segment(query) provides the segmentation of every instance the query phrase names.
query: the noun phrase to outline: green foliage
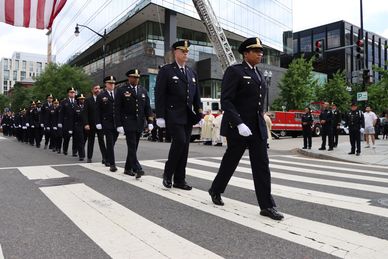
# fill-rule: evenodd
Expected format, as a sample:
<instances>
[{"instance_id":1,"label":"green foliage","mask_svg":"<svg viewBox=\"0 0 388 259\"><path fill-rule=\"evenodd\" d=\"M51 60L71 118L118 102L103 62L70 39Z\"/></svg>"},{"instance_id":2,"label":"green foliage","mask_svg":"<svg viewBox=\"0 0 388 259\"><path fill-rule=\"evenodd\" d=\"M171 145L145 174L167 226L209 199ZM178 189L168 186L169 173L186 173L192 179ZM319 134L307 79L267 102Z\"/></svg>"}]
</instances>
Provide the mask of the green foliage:
<instances>
[{"instance_id":1,"label":"green foliage","mask_svg":"<svg viewBox=\"0 0 388 259\"><path fill-rule=\"evenodd\" d=\"M287 71L284 75L279 84L280 92L280 97L276 99L271 107L272 110L282 110L280 106L285 105L287 110L298 109L302 109L314 99L314 89L317 85L317 81L313 77L312 70L313 72L313 61L311 58L308 62L304 57L301 57L292 61Z\"/></svg>"},{"instance_id":2,"label":"green foliage","mask_svg":"<svg viewBox=\"0 0 388 259\"><path fill-rule=\"evenodd\" d=\"M368 103L374 111L378 114L388 110L388 71L383 68L375 67L373 67L373 70L379 73L382 77L380 81L374 84L367 86L368 98Z\"/></svg>"},{"instance_id":3,"label":"green foliage","mask_svg":"<svg viewBox=\"0 0 388 259\"><path fill-rule=\"evenodd\" d=\"M316 100L326 101L330 103L335 103L339 109L343 111L349 109L351 100L351 95L347 89L347 84L345 76L343 72L337 71L333 76L333 78L329 79L327 83L322 87L316 87Z\"/></svg>"},{"instance_id":4,"label":"green foliage","mask_svg":"<svg viewBox=\"0 0 388 259\"><path fill-rule=\"evenodd\" d=\"M3 113L5 108L9 107L10 101L8 97L2 94L0 94L0 114Z\"/></svg>"},{"instance_id":5,"label":"green foliage","mask_svg":"<svg viewBox=\"0 0 388 259\"><path fill-rule=\"evenodd\" d=\"M16 83L14 86L12 95L11 100L13 111L16 112L20 110L20 108L25 108L29 106L31 102L33 93L32 92L32 88L26 88L21 85L22 84Z\"/></svg>"},{"instance_id":6,"label":"green foliage","mask_svg":"<svg viewBox=\"0 0 388 259\"><path fill-rule=\"evenodd\" d=\"M56 98L61 99L67 97L67 90L69 87L73 87L77 90L79 94L82 93L85 95L90 92L90 90L92 83L88 75L87 76L81 68L77 67L73 67L69 65L65 64L60 66L56 64L50 64L41 75L37 77L33 89L33 97L40 100L45 100L47 95L51 93Z\"/></svg>"}]
</instances>

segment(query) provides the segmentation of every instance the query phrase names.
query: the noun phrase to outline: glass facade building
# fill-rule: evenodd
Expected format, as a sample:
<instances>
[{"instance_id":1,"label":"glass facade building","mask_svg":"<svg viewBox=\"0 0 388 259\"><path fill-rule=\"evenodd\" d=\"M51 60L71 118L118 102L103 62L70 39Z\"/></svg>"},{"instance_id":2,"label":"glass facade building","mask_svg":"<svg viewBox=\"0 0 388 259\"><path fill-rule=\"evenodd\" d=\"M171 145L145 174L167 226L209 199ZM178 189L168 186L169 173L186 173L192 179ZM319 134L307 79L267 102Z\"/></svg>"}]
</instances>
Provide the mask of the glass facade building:
<instances>
[{"instance_id":1,"label":"glass facade building","mask_svg":"<svg viewBox=\"0 0 388 259\"><path fill-rule=\"evenodd\" d=\"M348 82L356 83L358 79L358 71L362 70L361 63L356 57L357 52L355 46L359 38L360 32L360 28L352 24L345 21L339 21L337 22L293 33L293 56L300 56L311 57L314 53L316 40L322 40L323 44L323 58L314 63L315 70L319 72L325 73L330 77L339 70L344 71L347 77ZM364 67L369 70L373 81L378 81L380 75L372 70L373 66L383 67L387 69L387 51L388 40L372 32L364 30L364 50L365 48L364 58L365 62ZM285 66L288 64L281 64Z\"/></svg>"},{"instance_id":2,"label":"glass facade building","mask_svg":"<svg viewBox=\"0 0 388 259\"><path fill-rule=\"evenodd\" d=\"M94 2L86 0L69 2L55 20L52 33L53 51L58 61L62 63L67 62L73 65L82 66L89 75L97 82L101 82L103 63L102 40L99 36L88 30L81 27L79 37L74 37L74 28L76 23L88 26L101 34L106 30L107 34L106 49L106 74L112 73L121 81L126 80L124 70L135 67L139 68L143 74L142 83L153 93L154 77L157 73L158 67L165 63L166 53L165 40L166 22L166 13L172 13L176 18L176 39L189 39L192 44L189 55L189 63L196 68L199 61L215 56L214 48L208 38L204 27L191 0L122 0ZM280 66L280 57L283 50L283 31L292 31L292 0L211 0L210 2L219 21L225 31L236 57L240 58L237 49L240 43L247 37L259 36L265 47L263 62L268 65ZM204 76L199 74L203 97L218 97L222 75L217 59L213 59L208 69L213 72Z\"/></svg>"}]
</instances>

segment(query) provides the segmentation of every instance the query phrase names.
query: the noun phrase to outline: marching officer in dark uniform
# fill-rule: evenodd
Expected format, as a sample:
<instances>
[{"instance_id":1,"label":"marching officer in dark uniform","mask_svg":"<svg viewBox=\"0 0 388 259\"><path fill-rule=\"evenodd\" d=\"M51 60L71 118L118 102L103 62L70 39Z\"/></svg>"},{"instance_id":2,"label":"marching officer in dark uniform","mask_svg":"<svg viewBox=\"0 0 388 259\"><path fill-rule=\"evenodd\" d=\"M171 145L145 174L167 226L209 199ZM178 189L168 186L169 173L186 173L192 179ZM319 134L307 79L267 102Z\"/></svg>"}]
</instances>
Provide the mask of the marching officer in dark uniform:
<instances>
[{"instance_id":1,"label":"marching officer in dark uniform","mask_svg":"<svg viewBox=\"0 0 388 259\"><path fill-rule=\"evenodd\" d=\"M359 156L361 152L361 133L363 133L364 132L365 124L363 112L358 109L357 104L356 102L352 102L351 106L351 110L347 113L346 118L346 125L349 129L349 135L351 147L351 151L347 154L352 155L350 154L355 154Z\"/></svg>"},{"instance_id":2,"label":"marching officer in dark uniform","mask_svg":"<svg viewBox=\"0 0 388 259\"><path fill-rule=\"evenodd\" d=\"M118 137L118 133L116 129L114 117L115 103L115 93L114 91L116 79L114 76L107 76L104 80L105 86L105 90L98 95L96 103L97 108L96 111L96 126L97 130L101 130L105 136L107 153L106 151L106 163L105 165L110 167L110 172L116 172L117 168L115 164L114 147L116 141Z\"/></svg>"},{"instance_id":3,"label":"marching officer in dark uniform","mask_svg":"<svg viewBox=\"0 0 388 259\"><path fill-rule=\"evenodd\" d=\"M305 113L301 115L302 128L303 134L303 140L304 146L303 144L303 149L311 149L312 145L312 133L313 117L311 113L311 111L309 107L306 107L305 109Z\"/></svg>"},{"instance_id":4,"label":"marching officer in dark uniform","mask_svg":"<svg viewBox=\"0 0 388 259\"><path fill-rule=\"evenodd\" d=\"M275 220L281 220L284 216L275 209L276 205L271 194L271 179L267 149L267 130L263 112L266 93L266 82L264 76L255 66L260 63L263 55L263 47L259 38L247 38L240 46L238 50L243 56L244 60L242 64L238 64L228 67L224 74L221 89L221 106L224 111L221 127L221 135L227 137L227 149L223 157L218 173L213 182L209 191L211 197L214 204L223 206L224 204L221 197L241 158L247 148L249 149L249 154L257 199L261 210L260 214Z\"/></svg>"},{"instance_id":5,"label":"marching officer in dark uniform","mask_svg":"<svg viewBox=\"0 0 388 259\"><path fill-rule=\"evenodd\" d=\"M47 125L45 124L49 121L47 119L49 115L49 113L53 105L52 103L53 101L53 96L54 95L50 94L48 96L47 94L46 100L43 104L42 107L42 118L44 118L44 130L45 142L44 149L47 149L48 146L50 150L51 148L52 150L52 143L50 142L51 138L52 127L50 127Z\"/></svg>"},{"instance_id":6,"label":"marching officer in dark uniform","mask_svg":"<svg viewBox=\"0 0 388 259\"><path fill-rule=\"evenodd\" d=\"M152 112L148 95L147 90L139 84L140 73L138 69L128 70L126 74L128 78L128 83L117 90L115 102L115 119L117 130L120 134L125 134L127 146L127 155L124 174L127 174L132 176L136 175L136 179L145 174L137 158L137 150L141 134L144 129L146 119L148 123L148 129L150 132L153 128L152 120L153 122Z\"/></svg>"},{"instance_id":7,"label":"marching officer in dark uniform","mask_svg":"<svg viewBox=\"0 0 388 259\"><path fill-rule=\"evenodd\" d=\"M4 113L2 120L3 135L6 136L10 136L11 134L10 135L11 129L10 125L11 123L11 115L10 117L9 112L5 112L7 113Z\"/></svg>"},{"instance_id":8,"label":"marching officer in dark uniform","mask_svg":"<svg viewBox=\"0 0 388 259\"><path fill-rule=\"evenodd\" d=\"M333 133L332 129L333 117L331 110L329 108L329 103L326 101L323 105L321 112L319 117L321 126L322 141L321 148L318 149L321 150L326 150L326 138L328 138L328 143L329 147L328 151L332 151L333 149Z\"/></svg>"},{"instance_id":9,"label":"marching officer in dark uniform","mask_svg":"<svg viewBox=\"0 0 388 259\"><path fill-rule=\"evenodd\" d=\"M92 162L93 153L94 147L95 137L97 133L98 142L102 157L102 163L105 164L106 162L106 148L104 140L104 136L102 131L96 129L96 118L95 120L96 112L96 105L97 97L101 90L99 85L94 85L92 88L92 96L88 97L85 102L85 129L87 140L88 145L87 146L87 162L90 163Z\"/></svg>"},{"instance_id":10,"label":"marching officer in dark uniform","mask_svg":"<svg viewBox=\"0 0 388 259\"><path fill-rule=\"evenodd\" d=\"M27 143L28 143L27 132L27 123L28 123L26 114L26 110L25 108L21 110L20 115L21 133L22 142Z\"/></svg>"},{"instance_id":11,"label":"marching officer in dark uniform","mask_svg":"<svg viewBox=\"0 0 388 259\"><path fill-rule=\"evenodd\" d=\"M37 100L36 105L36 109L38 113L39 123L37 128L36 126L36 137L37 147L41 147L40 146L44 133L44 119L42 107L42 104L40 100Z\"/></svg>"},{"instance_id":12,"label":"marching officer in dark uniform","mask_svg":"<svg viewBox=\"0 0 388 259\"><path fill-rule=\"evenodd\" d=\"M41 104L39 100L35 103L33 100L29 114L30 135L30 144L33 146L35 142L36 148L40 148L40 144L41 138L40 139L41 129L41 121L42 123L41 114L41 107L37 107L38 103Z\"/></svg>"},{"instance_id":13,"label":"marching officer in dark uniform","mask_svg":"<svg viewBox=\"0 0 388 259\"><path fill-rule=\"evenodd\" d=\"M76 93L75 89L72 87L67 90L68 96L69 97L62 101L60 105L61 107L59 111L58 126L62 131L63 141L63 154L66 155L68 154L68 149L69 143L74 131L74 122L75 108L77 104L76 101L75 97ZM73 151L73 157L74 155L74 149Z\"/></svg>"},{"instance_id":14,"label":"marching officer in dark uniform","mask_svg":"<svg viewBox=\"0 0 388 259\"><path fill-rule=\"evenodd\" d=\"M167 161L165 165L163 177L163 185L167 188L172 188L172 176L174 181L173 187L191 191L192 187L186 183L185 179L186 175L186 169L192 126L201 121L202 115L202 104L200 98L200 93L197 74L190 68L186 64L188 57L190 42L186 40L176 42L172 45L175 61L162 67L159 72L156 80L155 97L156 117L157 125L161 128L167 128L171 135L172 141Z\"/></svg>"},{"instance_id":15,"label":"marching officer in dark uniform","mask_svg":"<svg viewBox=\"0 0 388 259\"><path fill-rule=\"evenodd\" d=\"M53 152L57 152L59 154L61 153L62 139L62 129L58 127L59 115L60 108L58 99L53 100L53 105L50 109L49 114L49 121L48 125L51 125L52 130L51 133L51 138L53 149L52 147Z\"/></svg>"},{"instance_id":16,"label":"marching officer in dark uniform","mask_svg":"<svg viewBox=\"0 0 388 259\"><path fill-rule=\"evenodd\" d=\"M30 145L33 146L35 141L35 126L32 122L32 115L33 111L36 107L36 105L35 101L32 101L30 107L27 109L26 114L27 124L26 122L27 130L27 138Z\"/></svg>"},{"instance_id":17,"label":"marching officer in dark uniform","mask_svg":"<svg viewBox=\"0 0 388 259\"><path fill-rule=\"evenodd\" d=\"M85 155L84 129L85 123L85 116L84 112L85 104L85 98L82 93L77 99L78 100L77 104L74 109L75 114L74 115L74 124L73 141L75 145L75 148L77 152L79 157L79 161L84 161Z\"/></svg>"},{"instance_id":18,"label":"marching officer in dark uniform","mask_svg":"<svg viewBox=\"0 0 388 259\"><path fill-rule=\"evenodd\" d=\"M19 109L19 113L18 111L14 116L14 127L15 135L19 143L20 142L22 141L22 136L21 119L21 113L22 109Z\"/></svg>"},{"instance_id":19,"label":"marching officer in dark uniform","mask_svg":"<svg viewBox=\"0 0 388 259\"><path fill-rule=\"evenodd\" d=\"M332 123L333 129L332 127L333 137L333 147L337 147L338 143L338 138L340 130L340 126L342 118L342 116L341 112L337 109L337 105L333 103L332 104L333 124Z\"/></svg>"}]
</instances>

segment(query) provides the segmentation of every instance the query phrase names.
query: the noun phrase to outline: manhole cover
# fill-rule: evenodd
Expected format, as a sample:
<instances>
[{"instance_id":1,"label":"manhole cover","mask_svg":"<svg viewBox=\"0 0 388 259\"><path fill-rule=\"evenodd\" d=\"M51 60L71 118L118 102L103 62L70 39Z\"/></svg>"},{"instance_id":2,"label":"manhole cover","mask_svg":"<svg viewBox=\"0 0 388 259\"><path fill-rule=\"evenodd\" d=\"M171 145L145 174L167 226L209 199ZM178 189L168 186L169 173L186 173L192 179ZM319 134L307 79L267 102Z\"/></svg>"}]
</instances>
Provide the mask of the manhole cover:
<instances>
[{"instance_id":1,"label":"manhole cover","mask_svg":"<svg viewBox=\"0 0 388 259\"><path fill-rule=\"evenodd\" d=\"M379 198L377 202L382 205L385 206L387 206L388 208L388 198L381 198L380 200Z\"/></svg>"},{"instance_id":2,"label":"manhole cover","mask_svg":"<svg viewBox=\"0 0 388 259\"><path fill-rule=\"evenodd\" d=\"M36 184L43 187L53 186L57 186L71 184L76 182L76 179L72 177L63 177L63 178L45 179L39 180L34 183Z\"/></svg>"}]
</instances>

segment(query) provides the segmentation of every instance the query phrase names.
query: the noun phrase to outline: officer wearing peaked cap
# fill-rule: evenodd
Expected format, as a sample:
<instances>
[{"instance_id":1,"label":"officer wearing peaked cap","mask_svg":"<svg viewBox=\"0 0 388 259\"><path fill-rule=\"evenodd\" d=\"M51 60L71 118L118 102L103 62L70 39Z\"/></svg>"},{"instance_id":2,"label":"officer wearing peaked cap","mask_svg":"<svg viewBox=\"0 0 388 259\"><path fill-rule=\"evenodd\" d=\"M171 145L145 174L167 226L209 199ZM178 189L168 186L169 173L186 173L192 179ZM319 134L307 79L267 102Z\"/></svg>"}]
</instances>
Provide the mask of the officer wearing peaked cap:
<instances>
[{"instance_id":1,"label":"officer wearing peaked cap","mask_svg":"<svg viewBox=\"0 0 388 259\"><path fill-rule=\"evenodd\" d=\"M46 96L46 101L43 103L42 108L42 115L44 127L45 144L44 149L48 149L47 148L49 144L49 148L52 149L53 145L54 144L50 142L52 130L52 127L48 125L48 119L50 111L53 105L53 99L54 99L52 94L50 94Z\"/></svg>"},{"instance_id":2,"label":"officer wearing peaked cap","mask_svg":"<svg viewBox=\"0 0 388 259\"><path fill-rule=\"evenodd\" d=\"M105 86L105 90L98 95L96 101L96 126L97 130L101 130L105 136L106 142L106 166L109 166L111 172L116 172L117 170L115 163L114 146L118 136L118 132L116 130L116 125L114 117L115 103L116 94L115 93L115 88L116 78L113 76L107 76L104 80Z\"/></svg>"},{"instance_id":3,"label":"officer wearing peaked cap","mask_svg":"<svg viewBox=\"0 0 388 259\"><path fill-rule=\"evenodd\" d=\"M148 130L152 131L153 127L152 121L153 120L149 97L146 89L140 85L139 86L140 73L138 69L132 69L127 72L128 82L117 90L115 101L115 119L117 130L120 133L125 134L127 146L127 155L124 173L130 175L136 175L136 178L140 178L144 173L144 172L137 158L137 150L141 133L143 132L146 120L148 124Z\"/></svg>"},{"instance_id":4,"label":"officer wearing peaked cap","mask_svg":"<svg viewBox=\"0 0 388 259\"><path fill-rule=\"evenodd\" d=\"M348 154L350 155L355 154L359 156L361 152L361 133L364 133L365 123L364 116L362 111L358 109L357 103L354 100L351 104L351 110L347 112L346 116L346 120L345 127L346 125L349 129L349 135L351 147L351 151Z\"/></svg>"},{"instance_id":5,"label":"officer wearing peaked cap","mask_svg":"<svg viewBox=\"0 0 388 259\"><path fill-rule=\"evenodd\" d=\"M172 45L175 61L162 67L159 72L157 77L155 91L155 109L157 121L157 125L161 128L167 127L167 130L171 133L172 141L164 171L163 180L163 185L167 188L172 188L172 177L174 181L173 187L191 191L192 187L186 183L185 178L186 174L185 170L186 166L189 148L192 126L202 121L202 104L200 100L200 94L197 75L191 68L186 65L190 45L189 41L185 40L176 42Z\"/></svg>"},{"instance_id":6,"label":"officer wearing peaked cap","mask_svg":"<svg viewBox=\"0 0 388 259\"><path fill-rule=\"evenodd\" d=\"M68 149L69 143L74 131L74 116L75 112L74 112L76 104L76 93L75 88L71 87L67 89L68 96L66 99L61 102L59 111L58 126L62 131L63 141L63 154L66 155L68 154ZM75 148L74 138L73 140L73 146L72 150L73 152L73 156L77 156Z\"/></svg>"},{"instance_id":7,"label":"officer wearing peaked cap","mask_svg":"<svg viewBox=\"0 0 388 259\"><path fill-rule=\"evenodd\" d=\"M209 191L212 201L217 205L224 205L221 197L241 158L247 148L249 149L249 153L255 189L259 205L261 209L260 214L271 218L275 220L281 220L284 216L274 208L276 206L271 194L271 179L267 149L267 129L263 114L264 99L266 95L266 83L263 75L255 66L260 63L263 55L263 47L259 38L248 38L239 46L239 51L243 56L244 61L240 64L233 65L227 68L222 81L221 92L221 106L224 111L221 127L221 135L227 137L227 149L224 155L217 175L215 178Z\"/></svg>"}]
</instances>

